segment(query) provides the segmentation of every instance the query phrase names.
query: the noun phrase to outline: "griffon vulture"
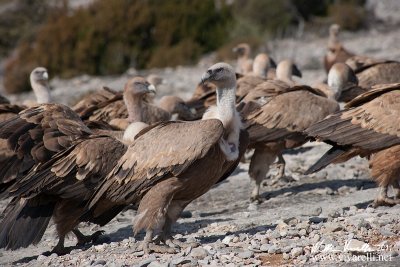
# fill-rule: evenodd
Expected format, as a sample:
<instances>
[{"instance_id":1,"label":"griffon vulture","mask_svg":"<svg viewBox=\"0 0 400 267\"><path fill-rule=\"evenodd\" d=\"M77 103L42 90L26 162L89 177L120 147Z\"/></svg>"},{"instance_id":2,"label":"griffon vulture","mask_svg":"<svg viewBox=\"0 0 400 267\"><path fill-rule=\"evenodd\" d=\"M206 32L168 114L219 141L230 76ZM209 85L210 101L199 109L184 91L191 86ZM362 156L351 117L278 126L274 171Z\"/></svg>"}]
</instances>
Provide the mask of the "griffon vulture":
<instances>
[{"instance_id":1,"label":"griffon vulture","mask_svg":"<svg viewBox=\"0 0 400 267\"><path fill-rule=\"evenodd\" d=\"M352 101L348 103L345 109L332 115L308 128L305 133L317 140L321 140L329 144L333 147L321 157L306 173L307 174L315 172L320 170L332 163L344 162L353 157L358 155L362 157L370 156L369 160L372 178L378 183L380 189L379 193L374 202L375 206L386 204L392 205L400 203L399 177L400 165L400 138L398 129L400 124L400 83L374 86L373 89L359 96ZM387 192L389 186L393 186L396 191L394 200L388 197Z\"/></svg>"}]
</instances>

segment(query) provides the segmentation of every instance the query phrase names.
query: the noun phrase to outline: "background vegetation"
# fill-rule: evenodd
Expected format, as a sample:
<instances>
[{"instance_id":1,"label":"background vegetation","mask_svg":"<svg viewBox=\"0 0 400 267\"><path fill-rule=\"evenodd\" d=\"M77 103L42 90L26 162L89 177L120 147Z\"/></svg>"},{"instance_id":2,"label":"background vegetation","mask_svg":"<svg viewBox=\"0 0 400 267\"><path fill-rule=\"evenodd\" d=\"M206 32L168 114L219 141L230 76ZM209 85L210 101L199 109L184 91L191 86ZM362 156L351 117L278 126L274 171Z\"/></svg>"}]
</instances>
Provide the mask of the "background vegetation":
<instances>
[{"instance_id":1,"label":"background vegetation","mask_svg":"<svg viewBox=\"0 0 400 267\"><path fill-rule=\"evenodd\" d=\"M329 0L236 0L232 1L220 0L193 0L189 1L173 0L164 1L156 0L96 0L90 7L71 10L68 6L68 0L63 0L61 5L49 5L47 1L35 0L18 0L16 8L7 13L7 17L0 16L0 44L0 56L12 53L6 63L4 84L8 92L18 92L29 89L28 76L33 67L39 65L47 67L52 75L67 77L83 73L97 75L120 74L130 67L144 68L174 66L196 62L202 54L219 49L219 56L223 58L232 56L230 50L237 42L245 40L256 46L268 38L289 36L316 17L325 17L329 23L337 21L345 28L355 30L363 26L365 13L362 0L339 1Z\"/></svg>"}]
</instances>

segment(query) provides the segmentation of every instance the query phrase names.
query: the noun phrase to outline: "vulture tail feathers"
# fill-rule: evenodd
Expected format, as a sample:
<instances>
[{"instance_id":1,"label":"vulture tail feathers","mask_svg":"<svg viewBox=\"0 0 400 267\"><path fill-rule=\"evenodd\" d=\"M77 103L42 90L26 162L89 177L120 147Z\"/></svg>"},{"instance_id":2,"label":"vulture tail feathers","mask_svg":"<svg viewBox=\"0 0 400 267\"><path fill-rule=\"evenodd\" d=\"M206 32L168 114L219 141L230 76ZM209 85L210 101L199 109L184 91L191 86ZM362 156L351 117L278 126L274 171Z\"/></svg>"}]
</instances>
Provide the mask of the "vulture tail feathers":
<instances>
[{"instance_id":1,"label":"vulture tail feathers","mask_svg":"<svg viewBox=\"0 0 400 267\"><path fill-rule=\"evenodd\" d=\"M346 154L348 152L344 148L336 146L337 147L333 147L328 151L315 163L303 174L306 175L311 174L319 171L335 161L336 159L342 155Z\"/></svg>"},{"instance_id":2,"label":"vulture tail feathers","mask_svg":"<svg viewBox=\"0 0 400 267\"><path fill-rule=\"evenodd\" d=\"M41 239L45 231L52 216L56 202L50 199L46 196L39 196L31 199L24 199L14 198L4 211L5 216L0 225L0 248L4 248L14 250L24 247L27 247L32 244L37 244Z\"/></svg>"}]
</instances>

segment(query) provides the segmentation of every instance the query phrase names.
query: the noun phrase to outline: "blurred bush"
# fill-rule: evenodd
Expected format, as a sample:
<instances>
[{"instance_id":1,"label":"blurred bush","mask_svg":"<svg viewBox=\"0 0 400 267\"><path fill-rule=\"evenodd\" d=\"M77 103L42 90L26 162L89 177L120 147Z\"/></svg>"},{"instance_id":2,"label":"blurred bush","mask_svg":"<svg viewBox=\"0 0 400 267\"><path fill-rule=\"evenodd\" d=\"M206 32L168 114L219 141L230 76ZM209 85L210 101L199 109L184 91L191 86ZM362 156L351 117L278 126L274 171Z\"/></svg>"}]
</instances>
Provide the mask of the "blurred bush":
<instances>
[{"instance_id":1,"label":"blurred bush","mask_svg":"<svg viewBox=\"0 0 400 267\"><path fill-rule=\"evenodd\" d=\"M360 29L365 23L367 14L366 10L363 5L364 1L356 0L349 0L345 1L338 1L333 4L329 7L329 14L333 21L341 26L341 28L353 31Z\"/></svg>"},{"instance_id":2,"label":"blurred bush","mask_svg":"<svg viewBox=\"0 0 400 267\"><path fill-rule=\"evenodd\" d=\"M261 0L194 0L188 1L170 0L166 1L154 0L97 0L88 7L77 9L68 9L68 0L57 1L31 0L17 0L16 8L11 12L3 12L0 18L0 57L17 45L5 65L4 85L7 91L12 93L29 90L28 79L31 68L40 65L47 67L51 76L58 75L65 78L84 73L96 75L121 74L130 67L141 68L173 66L194 63L203 54L217 50L217 58L222 59L233 58L232 47L240 42L249 42L255 52L260 44L265 44L265 40L296 35L303 30L305 22L314 21L316 17L330 16L328 22L334 21L346 29L354 30L363 25L365 14L363 6L365 0Z\"/></svg>"},{"instance_id":3,"label":"blurred bush","mask_svg":"<svg viewBox=\"0 0 400 267\"><path fill-rule=\"evenodd\" d=\"M21 76L20 72L26 64L47 66L51 75L58 74L63 77L69 77L82 73L101 75L122 73L130 67L140 68L173 66L192 63L202 54L216 49L225 42L228 29L227 24L232 18L230 11L222 1L217 8L215 0L197 0L187 1L171 0L167 1L147 0L99 0L87 8L72 11L67 8L49 17L48 21L39 29L33 41L22 42L17 49L16 55L6 63L5 76L5 86L9 93L30 89L20 82Z\"/></svg>"}]
</instances>

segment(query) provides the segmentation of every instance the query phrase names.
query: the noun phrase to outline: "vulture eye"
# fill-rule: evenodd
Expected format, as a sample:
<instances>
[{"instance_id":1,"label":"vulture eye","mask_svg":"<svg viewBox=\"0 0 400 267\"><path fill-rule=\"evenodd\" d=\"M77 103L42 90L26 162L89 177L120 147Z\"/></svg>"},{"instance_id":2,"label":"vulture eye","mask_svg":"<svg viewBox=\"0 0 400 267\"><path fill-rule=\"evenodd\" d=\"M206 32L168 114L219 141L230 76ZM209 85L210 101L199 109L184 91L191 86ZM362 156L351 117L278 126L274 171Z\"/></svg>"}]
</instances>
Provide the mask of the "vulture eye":
<instances>
[{"instance_id":1,"label":"vulture eye","mask_svg":"<svg viewBox=\"0 0 400 267\"><path fill-rule=\"evenodd\" d=\"M212 70L207 70L207 74L211 75L212 74Z\"/></svg>"},{"instance_id":2,"label":"vulture eye","mask_svg":"<svg viewBox=\"0 0 400 267\"><path fill-rule=\"evenodd\" d=\"M218 68L216 71L217 73L218 71L218 73L222 71L222 68Z\"/></svg>"}]
</instances>

